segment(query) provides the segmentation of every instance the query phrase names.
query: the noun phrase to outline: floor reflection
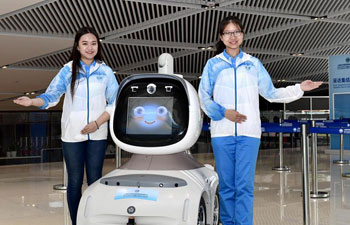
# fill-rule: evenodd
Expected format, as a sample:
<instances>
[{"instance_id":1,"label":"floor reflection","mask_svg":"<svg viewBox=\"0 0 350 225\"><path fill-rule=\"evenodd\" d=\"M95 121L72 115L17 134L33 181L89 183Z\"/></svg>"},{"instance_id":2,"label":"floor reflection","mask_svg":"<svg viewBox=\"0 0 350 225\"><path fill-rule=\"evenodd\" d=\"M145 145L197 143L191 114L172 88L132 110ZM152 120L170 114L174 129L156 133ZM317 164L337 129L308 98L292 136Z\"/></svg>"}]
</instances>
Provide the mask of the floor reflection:
<instances>
[{"instance_id":1,"label":"floor reflection","mask_svg":"<svg viewBox=\"0 0 350 225\"><path fill-rule=\"evenodd\" d=\"M332 155L330 164L331 184L331 194L330 203L331 207L330 214L330 224L348 225L350 220L350 178L342 178L342 173L350 171L350 165L337 165L332 163L332 161L338 159L338 155Z\"/></svg>"},{"instance_id":2,"label":"floor reflection","mask_svg":"<svg viewBox=\"0 0 350 225\"><path fill-rule=\"evenodd\" d=\"M47 163L43 164L36 164L9 166L0 166L0 225L65 225L68 218L65 207L65 193L61 191L54 191L52 187L56 184L62 183L62 163ZM299 225L303 223L301 164L301 155L299 149L286 149L284 156L286 165L291 168L291 172L276 172L271 169L279 164L278 150L269 150L265 149L259 152L255 182L254 225ZM338 154L330 154L325 149L319 148L318 163L318 185L319 191L326 191L330 193L330 198L310 201L310 218L312 225L348 225L350 220L350 178L344 178L340 175L344 172L350 172L350 165L334 165L333 160L338 158ZM215 165L212 154L194 154L195 158L204 163ZM104 174L115 168L115 159L105 159ZM345 154L345 159L350 159L349 155ZM123 158L122 162L128 160Z\"/></svg>"}]
</instances>

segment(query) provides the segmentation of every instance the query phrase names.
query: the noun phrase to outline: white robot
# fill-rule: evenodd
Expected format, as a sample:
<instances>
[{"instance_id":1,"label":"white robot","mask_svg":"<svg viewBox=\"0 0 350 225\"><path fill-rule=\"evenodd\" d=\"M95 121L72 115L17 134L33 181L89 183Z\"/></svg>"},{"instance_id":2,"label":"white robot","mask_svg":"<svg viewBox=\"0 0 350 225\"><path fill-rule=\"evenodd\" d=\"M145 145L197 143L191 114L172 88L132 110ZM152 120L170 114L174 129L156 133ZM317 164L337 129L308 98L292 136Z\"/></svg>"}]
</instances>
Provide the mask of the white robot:
<instances>
[{"instance_id":1,"label":"white robot","mask_svg":"<svg viewBox=\"0 0 350 225\"><path fill-rule=\"evenodd\" d=\"M187 151L197 140L200 134L202 125L202 116L196 91L190 83L172 72L172 55L164 54L159 57L159 74L151 74L133 75L124 80L120 85L115 111L110 120L110 129L113 140L123 150L134 153L130 160L121 167L109 173L88 187L82 196L79 207L77 221L78 225L203 225L219 225L219 205L217 193L218 183L218 178L212 166L199 164Z\"/></svg>"}]
</instances>

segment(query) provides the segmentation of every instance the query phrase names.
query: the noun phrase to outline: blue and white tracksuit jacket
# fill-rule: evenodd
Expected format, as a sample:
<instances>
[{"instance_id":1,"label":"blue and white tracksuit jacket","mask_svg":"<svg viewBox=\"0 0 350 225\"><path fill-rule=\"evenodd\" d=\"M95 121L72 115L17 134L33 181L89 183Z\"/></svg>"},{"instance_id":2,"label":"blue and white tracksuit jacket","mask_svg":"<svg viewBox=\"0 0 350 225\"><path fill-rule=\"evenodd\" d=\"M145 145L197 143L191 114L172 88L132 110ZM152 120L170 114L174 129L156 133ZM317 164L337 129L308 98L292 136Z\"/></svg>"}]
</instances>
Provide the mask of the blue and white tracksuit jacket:
<instances>
[{"instance_id":1,"label":"blue and white tracksuit jacket","mask_svg":"<svg viewBox=\"0 0 350 225\"><path fill-rule=\"evenodd\" d=\"M72 99L70 88L71 86L72 60L63 67L51 82L45 93L41 94L39 98L43 99L44 105L40 108L46 109L57 105L62 95L65 94L65 96L61 121L62 141L67 142L80 142L88 140L105 140L107 137L107 123L102 124L95 132L88 134L81 134L81 130L89 123L96 120L102 113L106 111L112 116L115 106L115 101L118 89L118 84L112 69L102 62L95 61L88 66L81 61L82 68L77 75L73 100Z\"/></svg>"},{"instance_id":2,"label":"blue and white tracksuit jacket","mask_svg":"<svg viewBox=\"0 0 350 225\"><path fill-rule=\"evenodd\" d=\"M298 99L302 97L304 92L300 89L300 84L283 88L275 88L268 73L260 61L256 58L248 54L241 51L237 57L233 58L224 52L208 60L203 72L199 89L199 95L202 109L211 119L211 137L236 136L244 136L260 138L261 134L261 125L259 107L259 94L269 101L274 102L287 103ZM233 109L242 114L247 116L247 120L240 124L232 122L224 117L226 109Z\"/></svg>"},{"instance_id":3,"label":"blue and white tracksuit jacket","mask_svg":"<svg viewBox=\"0 0 350 225\"><path fill-rule=\"evenodd\" d=\"M208 60L203 72L199 89L199 95L202 109L211 119L211 129L212 143L216 164L216 168L219 178L220 210L220 218L223 225L253 225L253 204L254 178L256 163L260 141L261 131L261 127L259 107L259 94L271 102L289 102L302 97L303 93L299 84L283 88L275 88L268 73L260 61L256 58L250 55L240 51L239 55L233 58L224 51L224 52ZM247 120L241 124L232 122L224 117L226 109L233 109L242 114L247 115Z\"/></svg>"}]
</instances>

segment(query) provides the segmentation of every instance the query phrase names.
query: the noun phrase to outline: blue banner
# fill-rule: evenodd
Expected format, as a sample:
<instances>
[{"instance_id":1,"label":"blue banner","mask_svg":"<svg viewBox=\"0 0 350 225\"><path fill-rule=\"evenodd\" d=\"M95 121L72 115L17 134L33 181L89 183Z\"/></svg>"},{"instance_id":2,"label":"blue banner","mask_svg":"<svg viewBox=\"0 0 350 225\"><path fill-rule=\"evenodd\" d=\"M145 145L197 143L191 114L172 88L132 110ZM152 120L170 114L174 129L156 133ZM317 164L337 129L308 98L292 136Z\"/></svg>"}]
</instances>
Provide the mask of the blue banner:
<instances>
[{"instance_id":1,"label":"blue banner","mask_svg":"<svg viewBox=\"0 0 350 225\"><path fill-rule=\"evenodd\" d=\"M349 102L350 98L350 55L340 55L336 56L329 56L329 82L330 118L333 119L350 118L350 106ZM339 149L340 145L339 139L340 141L339 135L331 135L331 149ZM344 149L350 149L350 144L348 139L344 139Z\"/></svg>"}]
</instances>

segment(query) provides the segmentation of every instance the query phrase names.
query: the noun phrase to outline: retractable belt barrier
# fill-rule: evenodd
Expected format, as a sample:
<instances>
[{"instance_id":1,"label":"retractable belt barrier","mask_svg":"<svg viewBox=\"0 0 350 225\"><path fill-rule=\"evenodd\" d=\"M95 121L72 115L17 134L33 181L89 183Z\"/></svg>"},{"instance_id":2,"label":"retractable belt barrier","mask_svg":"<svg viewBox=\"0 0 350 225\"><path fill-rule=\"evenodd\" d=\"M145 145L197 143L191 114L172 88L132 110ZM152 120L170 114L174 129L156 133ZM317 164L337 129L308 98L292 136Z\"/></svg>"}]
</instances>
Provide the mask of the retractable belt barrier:
<instances>
[{"instance_id":1,"label":"retractable belt barrier","mask_svg":"<svg viewBox=\"0 0 350 225\"><path fill-rule=\"evenodd\" d=\"M314 125L318 126L322 124L322 123L325 124L350 124L350 119L333 119L335 120L284 120L285 123L305 124L307 124L311 125L312 123L312 121L315 121L316 124Z\"/></svg>"},{"instance_id":2,"label":"retractable belt barrier","mask_svg":"<svg viewBox=\"0 0 350 225\"><path fill-rule=\"evenodd\" d=\"M300 133L300 123L291 123L286 122L282 123L262 123L262 132L273 132L294 133Z\"/></svg>"},{"instance_id":3,"label":"retractable belt barrier","mask_svg":"<svg viewBox=\"0 0 350 225\"><path fill-rule=\"evenodd\" d=\"M334 160L333 163L339 165L348 164L350 163L348 160L344 160L343 158L344 148L344 136L342 135L350 135L350 119L336 119L334 120L312 120L314 121L308 120L309 121L303 120L285 120L283 124L287 124L284 126L289 126L294 128L289 128L294 130L296 126L297 127L298 127L302 124L306 124L311 125L309 132L313 134L316 134L316 138L313 138L313 141L317 141L317 134L340 134L340 144L341 142L340 151L340 156L339 160ZM280 128L274 129L276 128L272 125L267 125L274 128L269 128L268 127L267 132L281 132L290 133L291 131Z\"/></svg>"},{"instance_id":4,"label":"retractable belt barrier","mask_svg":"<svg viewBox=\"0 0 350 225\"><path fill-rule=\"evenodd\" d=\"M350 126L349 128L341 127L310 127L309 131L310 133L325 134L338 134L343 135L341 134L346 134L350 135Z\"/></svg>"},{"instance_id":5,"label":"retractable belt barrier","mask_svg":"<svg viewBox=\"0 0 350 225\"><path fill-rule=\"evenodd\" d=\"M350 135L350 124L348 123L334 123L332 124L322 124L322 126L318 126L310 128L310 133L319 134L339 134L340 136L340 149L339 160L334 160L333 163L338 165L349 164L349 160L345 160L343 159L344 151L344 135Z\"/></svg>"},{"instance_id":6,"label":"retractable belt barrier","mask_svg":"<svg viewBox=\"0 0 350 225\"><path fill-rule=\"evenodd\" d=\"M262 132L266 133L273 132L279 133L279 149L280 163L279 167L273 167L272 170L279 171L290 171L290 169L288 166L284 165L283 143L283 133L300 133L300 124L292 123L262 123L262 128L261 126Z\"/></svg>"},{"instance_id":7,"label":"retractable belt barrier","mask_svg":"<svg viewBox=\"0 0 350 225\"><path fill-rule=\"evenodd\" d=\"M326 192L318 192L317 169L317 134L340 134L340 141L341 145L340 152L340 160L333 161L336 164L344 164L349 162L347 160L343 160L344 144L344 135L350 135L350 120L332 120L306 121L286 120L282 123L262 123L262 132L275 132L280 134L280 168L283 168L283 146L283 141L282 137L283 133L301 133L302 137L301 144L303 157L302 162L302 172L303 194L303 207L304 225L310 225L310 204L309 202L310 198L328 198L329 194ZM312 144L313 178L312 182L313 184L312 190L310 193L309 172L309 137L311 133L312 139ZM344 173L343 177L350 177L350 173Z\"/></svg>"},{"instance_id":8,"label":"retractable belt barrier","mask_svg":"<svg viewBox=\"0 0 350 225\"><path fill-rule=\"evenodd\" d=\"M319 127L316 127L310 128L310 133L335 134L339 134L340 136L340 151L339 158L338 160L334 160L333 163L339 165L350 164L350 160L344 160L344 135L350 135L350 123L334 123L341 126L335 127L334 128L334 124L330 125L329 124L327 128L327 124ZM342 173L343 178L344 177L350 178L350 172L346 172Z\"/></svg>"}]
</instances>

